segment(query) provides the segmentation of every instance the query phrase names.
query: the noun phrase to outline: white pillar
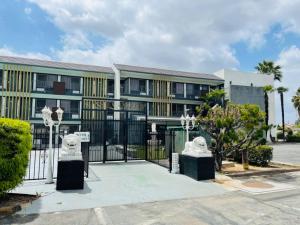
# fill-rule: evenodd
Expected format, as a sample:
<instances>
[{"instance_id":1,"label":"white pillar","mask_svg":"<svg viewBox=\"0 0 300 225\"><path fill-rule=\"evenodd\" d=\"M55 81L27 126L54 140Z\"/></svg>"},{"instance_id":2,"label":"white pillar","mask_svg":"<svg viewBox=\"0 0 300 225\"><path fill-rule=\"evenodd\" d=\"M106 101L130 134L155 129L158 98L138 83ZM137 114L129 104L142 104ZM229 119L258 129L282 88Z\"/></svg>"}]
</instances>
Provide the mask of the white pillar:
<instances>
[{"instance_id":1,"label":"white pillar","mask_svg":"<svg viewBox=\"0 0 300 225\"><path fill-rule=\"evenodd\" d=\"M186 83L184 83L184 98L186 98Z\"/></svg>"},{"instance_id":2,"label":"white pillar","mask_svg":"<svg viewBox=\"0 0 300 225\"><path fill-rule=\"evenodd\" d=\"M115 73L114 80L114 99L119 100L120 100L120 79L121 75L120 74L120 70L118 70L113 64L113 67L112 67ZM114 104L114 110L120 110L120 101L115 101ZM119 112L115 112L114 115L115 119L118 120L120 119L120 114Z\"/></svg>"},{"instance_id":3,"label":"white pillar","mask_svg":"<svg viewBox=\"0 0 300 225\"><path fill-rule=\"evenodd\" d=\"M146 94L149 95L149 80L146 80Z\"/></svg>"},{"instance_id":4,"label":"white pillar","mask_svg":"<svg viewBox=\"0 0 300 225\"><path fill-rule=\"evenodd\" d=\"M83 92L83 78L80 78L80 94L84 93Z\"/></svg>"},{"instance_id":5,"label":"white pillar","mask_svg":"<svg viewBox=\"0 0 300 225\"><path fill-rule=\"evenodd\" d=\"M4 71L3 74L3 87L2 87L5 91L7 88L7 71Z\"/></svg>"},{"instance_id":6,"label":"white pillar","mask_svg":"<svg viewBox=\"0 0 300 225\"><path fill-rule=\"evenodd\" d=\"M36 85L37 75L35 72L33 75L33 91L36 91Z\"/></svg>"},{"instance_id":7,"label":"white pillar","mask_svg":"<svg viewBox=\"0 0 300 225\"><path fill-rule=\"evenodd\" d=\"M35 110L36 102L36 98L32 98L32 109L31 114L32 118L35 118Z\"/></svg>"},{"instance_id":8,"label":"white pillar","mask_svg":"<svg viewBox=\"0 0 300 225\"><path fill-rule=\"evenodd\" d=\"M61 75L58 75L58 82L61 82Z\"/></svg>"},{"instance_id":9,"label":"white pillar","mask_svg":"<svg viewBox=\"0 0 300 225\"><path fill-rule=\"evenodd\" d=\"M53 157L52 141L52 130L53 126L51 124L49 127L50 131L49 132L49 146L48 153L47 170L47 176L46 183L49 184L53 183L53 169L52 165L53 161L52 155Z\"/></svg>"}]
</instances>

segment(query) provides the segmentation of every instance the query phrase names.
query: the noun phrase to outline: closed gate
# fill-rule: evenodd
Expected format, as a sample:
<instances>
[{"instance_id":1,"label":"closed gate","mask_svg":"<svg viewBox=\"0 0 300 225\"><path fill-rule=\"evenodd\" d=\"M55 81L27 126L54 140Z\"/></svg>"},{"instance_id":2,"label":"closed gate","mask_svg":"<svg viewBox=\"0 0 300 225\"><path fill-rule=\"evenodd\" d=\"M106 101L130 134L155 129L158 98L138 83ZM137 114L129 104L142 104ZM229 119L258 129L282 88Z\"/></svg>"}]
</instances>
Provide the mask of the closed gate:
<instances>
[{"instance_id":1,"label":"closed gate","mask_svg":"<svg viewBox=\"0 0 300 225\"><path fill-rule=\"evenodd\" d=\"M113 110L108 108L104 109L97 109L83 108L82 112L81 131L90 131L90 141L88 146L89 152L89 162L121 161L134 160L143 160L147 159L147 116L145 110L131 110L127 108L123 108L122 110Z\"/></svg>"}]
</instances>

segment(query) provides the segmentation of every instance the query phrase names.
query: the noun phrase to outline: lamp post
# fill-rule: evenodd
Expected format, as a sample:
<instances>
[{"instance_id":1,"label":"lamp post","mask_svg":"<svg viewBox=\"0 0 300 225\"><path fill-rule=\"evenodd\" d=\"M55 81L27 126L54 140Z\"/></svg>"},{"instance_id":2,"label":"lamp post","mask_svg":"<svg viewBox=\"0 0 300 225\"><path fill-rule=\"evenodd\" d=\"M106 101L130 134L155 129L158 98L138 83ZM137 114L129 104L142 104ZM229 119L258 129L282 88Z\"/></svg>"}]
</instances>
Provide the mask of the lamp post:
<instances>
[{"instance_id":1,"label":"lamp post","mask_svg":"<svg viewBox=\"0 0 300 225\"><path fill-rule=\"evenodd\" d=\"M51 108L45 106L42 110L42 117L44 122L44 126L49 127L49 149L47 170L47 174L46 183L48 184L53 183L53 170L52 165L53 161L52 157L53 155L52 142L52 134L53 126L58 126L61 124L63 113L64 112L60 107L56 110L58 121L54 121L51 116L53 112L49 109Z\"/></svg>"},{"instance_id":2,"label":"lamp post","mask_svg":"<svg viewBox=\"0 0 300 225\"><path fill-rule=\"evenodd\" d=\"M186 142L190 141L189 140L189 130L191 130L195 127L195 123L196 119L194 115L191 118L187 113L186 116L184 116L182 115L180 119L181 120L181 124L183 129L186 130ZM190 124L191 122L191 126Z\"/></svg>"}]
</instances>

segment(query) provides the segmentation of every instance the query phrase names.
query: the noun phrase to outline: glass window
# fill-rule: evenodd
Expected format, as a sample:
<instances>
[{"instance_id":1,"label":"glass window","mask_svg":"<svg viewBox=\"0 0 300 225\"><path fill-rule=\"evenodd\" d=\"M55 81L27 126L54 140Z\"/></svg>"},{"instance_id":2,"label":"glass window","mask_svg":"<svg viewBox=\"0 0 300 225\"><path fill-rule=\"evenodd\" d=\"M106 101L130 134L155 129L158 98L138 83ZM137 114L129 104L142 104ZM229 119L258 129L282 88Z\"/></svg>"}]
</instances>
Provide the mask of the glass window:
<instances>
[{"instance_id":1,"label":"glass window","mask_svg":"<svg viewBox=\"0 0 300 225\"><path fill-rule=\"evenodd\" d=\"M108 82L108 93L114 93L114 80L109 79Z\"/></svg>"},{"instance_id":2,"label":"glass window","mask_svg":"<svg viewBox=\"0 0 300 225\"><path fill-rule=\"evenodd\" d=\"M61 79L61 81L65 83L65 88L73 91L80 91L80 78L78 77L62 76Z\"/></svg>"},{"instance_id":3,"label":"glass window","mask_svg":"<svg viewBox=\"0 0 300 225\"><path fill-rule=\"evenodd\" d=\"M152 96L153 94L153 80L149 80L149 95Z\"/></svg>"},{"instance_id":4,"label":"glass window","mask_svg":"<svg viewBox=\"0 0 300 225\"><path fill-rule=\"evenodd\" d=\"M172 93L176 95L176 97L183 97L184 93L184 84L182 83L173 83L172 86Z\"/></svg>"},{"instance_id":5,"label":"glass window","mask_svg":"<svg viewBox=\"0 0 300 225\"><path fill-rule=\"evenodd\" d=\"M194 85L192 84L186 84L186 89L187 95L193 95L194 93Z\"/></svg>"},{"instance_id":6,"label":"glass window","mask_svg":"<svg viewBox=\"0 0 300 225\"><path fill-rule=\"evenodd\" d=\"M145 93L146 91L146 80L141 79L140 81L139 79L139 91Z\"/></svg>"},{"instance_id":7,"label":"glass window","mask_svg":"<svg viewBox=\"0 0 300 225\"><path fill-rule=\"evenodd\" d=\"M49 89L53 88L53 82L56 81L57 81L57 77L58 77L57 75L45 74L38 73L37 76L36 83L36 87L39 88Z\"/></svg>"},{"instance_id":8,"label":"glass window","mask_svg":"<svg viewBox=\"0 0 300 225\"><path fill-rule=\"evenodd\" d=\"M36 111L37 113L41 113L41 111L45 106L49 107L52 111L53 108L57 106L56 101L57 100L51 99L36 99Z\"/></svg>"},{"instance_id":9,"label":"glass window","mask_svg":"<svg viewBox=\"0 0 300 225\"><path fill-rule=\"evenodd\" d=\"M139 80L137 79L130 79L130 87L131 91L139 91Z\"/></svg>"},{"instance_id":10,"label":"glass window","mask_svg":"<svg viewBox=\"0 0 300 225\"><path fill-rule=\"evenodd\" d=\"M182 104L172 104L172 116L174 116L178 117L184 114L184 105Z\"/></svg>"}]
</instances>

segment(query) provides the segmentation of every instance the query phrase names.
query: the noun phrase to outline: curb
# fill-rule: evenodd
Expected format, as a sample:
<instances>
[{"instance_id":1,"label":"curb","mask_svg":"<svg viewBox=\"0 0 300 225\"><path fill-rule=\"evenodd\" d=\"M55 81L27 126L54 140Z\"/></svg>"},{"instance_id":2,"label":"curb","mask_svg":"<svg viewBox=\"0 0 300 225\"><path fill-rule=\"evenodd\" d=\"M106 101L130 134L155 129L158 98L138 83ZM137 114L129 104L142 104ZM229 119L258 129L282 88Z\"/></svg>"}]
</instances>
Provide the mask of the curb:
<instances>
[{"instance_id":1,"label":"curb","mask_svg":"<svg viewBox=\"0 0 300 225\"><path fill-rule=\"evenodd\" d=\"M300 171L300 168L295 168L291 169L280 169L276 170L262 171L246 172L239 173L225 174L224 175L231 177L244 177L258 175L266 175L275 174L284 173Z\"/></svg>"}]
</instances>

